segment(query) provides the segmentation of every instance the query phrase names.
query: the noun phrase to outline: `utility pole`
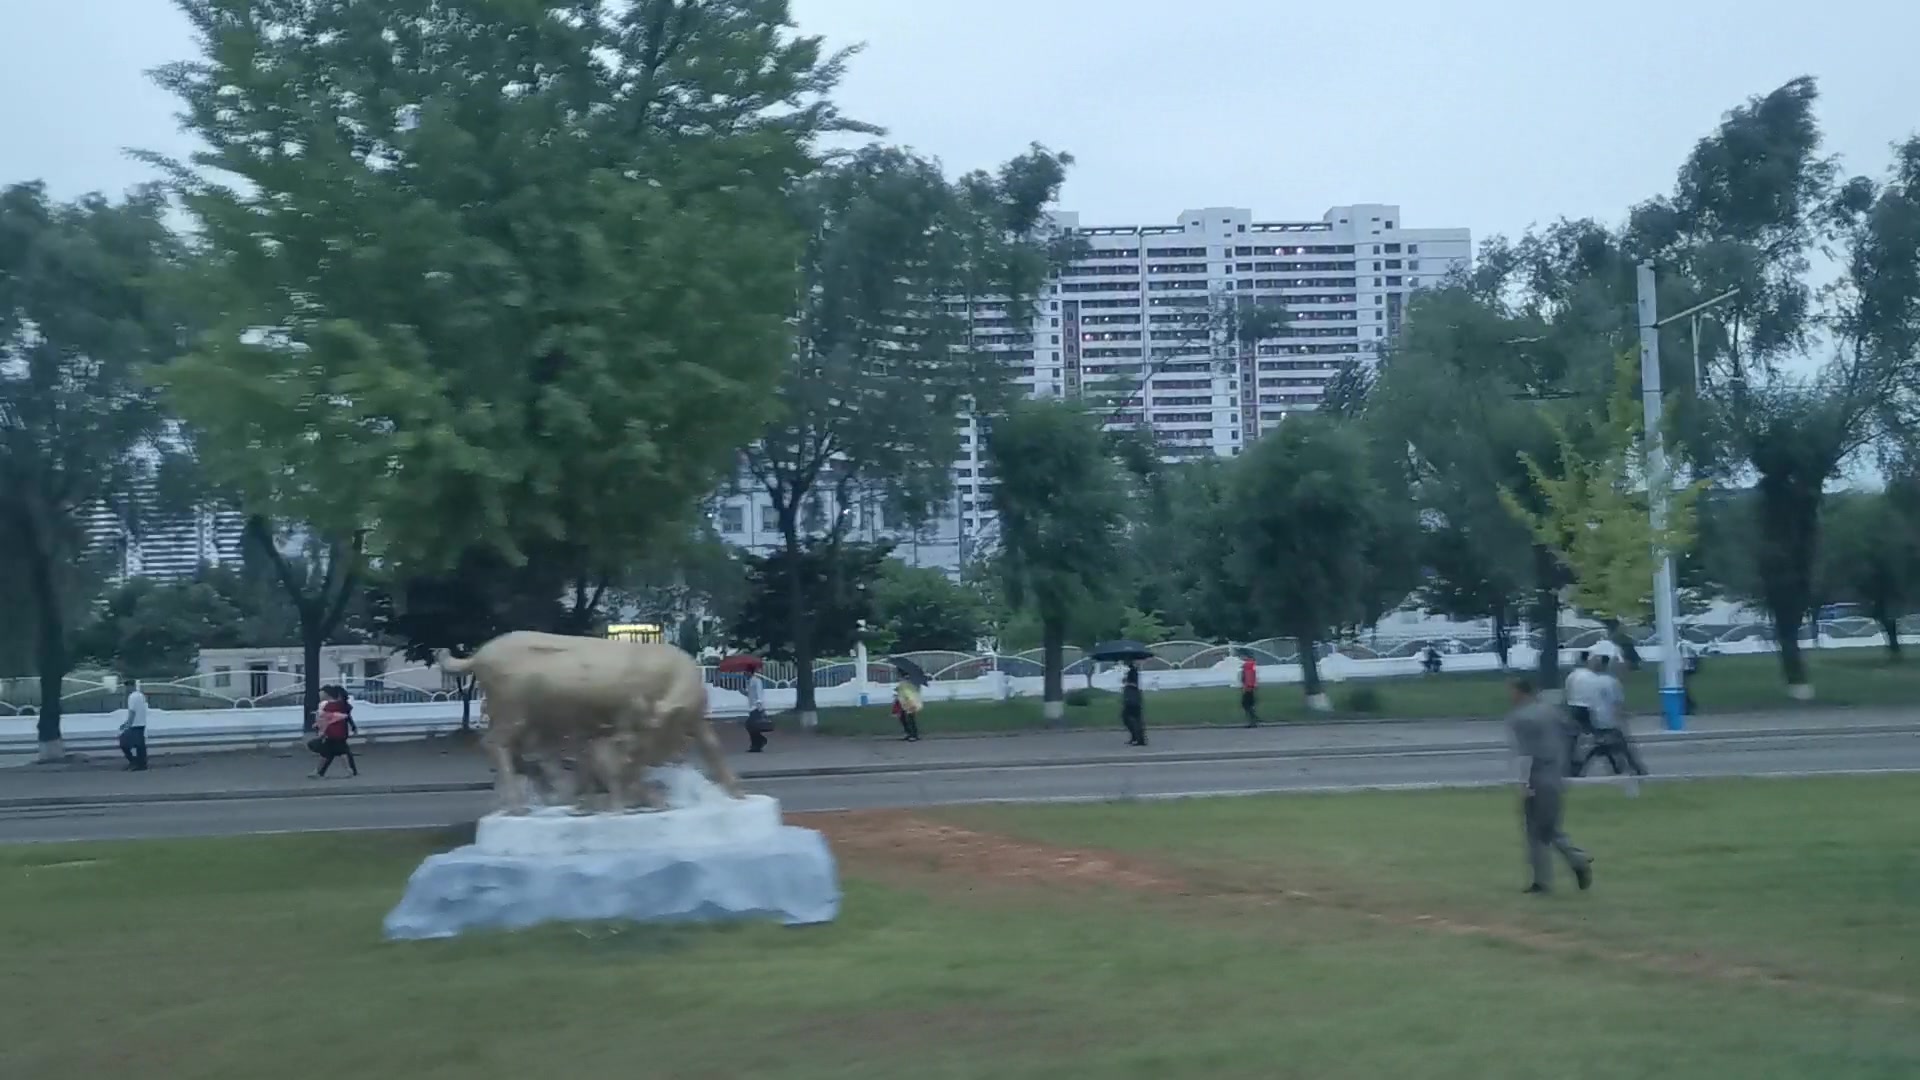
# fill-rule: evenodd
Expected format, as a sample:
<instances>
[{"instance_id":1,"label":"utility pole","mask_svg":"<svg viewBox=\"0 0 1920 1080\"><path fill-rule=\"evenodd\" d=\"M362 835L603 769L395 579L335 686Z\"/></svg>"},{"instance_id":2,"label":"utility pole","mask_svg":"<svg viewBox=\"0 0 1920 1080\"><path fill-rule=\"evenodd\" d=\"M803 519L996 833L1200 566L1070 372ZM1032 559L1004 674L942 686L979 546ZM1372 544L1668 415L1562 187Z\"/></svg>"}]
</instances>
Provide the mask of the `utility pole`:
<instances>
[{"instance_id":1,"label":"utility pole","mask_svg":"<svg viewBox=\"0 0 1920 1080\"><path fill-rule=\"evenodd\" d=\"M1661 648L1661 704L1667 730L1682 731L1685 723L1684 693L1675 619L1673 557L1660 538L1665 534L1672 481L1663 444L1664 411L1658 341L1659 325L1654 264L1646 260L1637 267L1637 284L1644 428L1647 462L1647 485L1656 562L1653 586L1656 632Z\"/></svg>"}]
</instances>

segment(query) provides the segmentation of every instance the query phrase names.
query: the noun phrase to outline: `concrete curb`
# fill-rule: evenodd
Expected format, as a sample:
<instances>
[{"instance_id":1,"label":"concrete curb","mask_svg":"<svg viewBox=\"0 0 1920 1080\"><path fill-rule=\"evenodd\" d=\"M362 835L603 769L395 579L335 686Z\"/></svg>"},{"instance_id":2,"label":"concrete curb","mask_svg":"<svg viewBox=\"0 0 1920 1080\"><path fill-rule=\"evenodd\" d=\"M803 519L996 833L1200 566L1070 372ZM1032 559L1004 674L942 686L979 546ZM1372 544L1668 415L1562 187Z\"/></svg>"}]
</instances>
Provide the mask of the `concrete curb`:
<instances>
[{"instance_id":1,"label":"concrete curb","mask_svg":"<svg viewBox=\"0 0 1920 1080\"><path fill-rule=\"evenodd\" d=\"M824 766L743 770L739 777L744 781L969 771L1127 765L1476 754L1509 750L1504 740L1442 743L1373 744L1296 748L1262 748L1091 754L1083 757L919 762L904 760ZM356 786L315 783L315 786L141 793L137 792L0 798L0 811L64 807L328 797L356 797L483 792L493 789L492 780ZM1856 725L1848 728L1805 727L1696 732L1650 732L1638 737L1650 745L1789 739L1865 737L1894 734L1920 734L1920 723Z\"/></svg>"}]
</instances>

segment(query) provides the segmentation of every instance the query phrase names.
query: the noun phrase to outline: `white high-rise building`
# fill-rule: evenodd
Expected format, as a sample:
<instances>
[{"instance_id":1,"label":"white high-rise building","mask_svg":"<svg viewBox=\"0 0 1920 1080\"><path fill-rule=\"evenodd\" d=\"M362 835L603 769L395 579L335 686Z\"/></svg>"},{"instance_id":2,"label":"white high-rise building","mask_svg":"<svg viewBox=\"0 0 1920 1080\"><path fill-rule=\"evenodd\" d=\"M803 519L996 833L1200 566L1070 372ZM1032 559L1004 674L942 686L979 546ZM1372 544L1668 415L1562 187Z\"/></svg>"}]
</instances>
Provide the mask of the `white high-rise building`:
<instances>
[{"instance_id":1,"label":"white high-rise building","mask_svg":"<svg viewBox=\"0 0 1920 1080\"><path fill-rule=\"evenodd\" d=\"M161 580L183 580L193 577L202 565L233 563L240 561L244 519L236 512L197 508L175 513L157 512L151 480L138 481L131 496L140 525L137 530L128 528L123 514L102 505L85 512L82 526L89 550L105 559L104 570L112 581L141 576Z\"/></svg>"},{"instance_id":2,"label":"white high-rise building","mask_svg":"<svg viewBox=\"0 0 1920 1080\"><path fill-rule=\"evenodd\" d=\"M1056 214L1053 224L1083 242L1084 250L1043 292L1031 325L1016 325L1002 305L978 304L972 314L976 346L1001 355L1019 384L1031 395L1087 399L1108 416L1110 429L1148 427L1168 460L1207 455L1232 456L1295 411L1317 409L1327 384L1348 365L1373 363L1401 326L1410 294L1468 266L1472 254L1469 229L1408 229L1395 205L1363 204L1331 208L1318 221L1256 221L1245 208L1209 208L1182 212L1173 225L1083 225L1075 213ZM992 540L991 484L978 424L962 419L963 457L955 463L953 506L918 531L891 528L871 507L819 507L822 514L846 512L860 538L893 537L897 554L911 562L954 569ZM764 495L745 494L722 499L715 520L725 540L762 552L778 544L778 534ZM1252 305L1279 304L1287 317L1276 334L1256 342L1232 341L1233 311Z\"/></svg>"}]
</instances>

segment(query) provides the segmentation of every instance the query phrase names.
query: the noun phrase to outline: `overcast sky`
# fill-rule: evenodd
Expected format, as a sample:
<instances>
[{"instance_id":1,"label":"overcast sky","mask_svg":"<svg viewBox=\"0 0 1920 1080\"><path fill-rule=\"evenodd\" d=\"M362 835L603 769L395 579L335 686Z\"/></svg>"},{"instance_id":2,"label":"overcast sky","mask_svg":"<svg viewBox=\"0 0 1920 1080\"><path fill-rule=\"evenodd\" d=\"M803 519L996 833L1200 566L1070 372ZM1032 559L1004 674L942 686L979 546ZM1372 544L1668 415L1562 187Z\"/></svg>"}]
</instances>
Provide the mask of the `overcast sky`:
<instances>
[{"instance_id":1,"label":"overcast sky","mask_svg":"<svg viewBox=\"0 0 1920 1080\"><path fill-rule=\"evenodd\" d=\"M1615 0L1602 6L1514 0L1373 0L1365 3L1283 0L794 0L801 27L843 45L865 43L840 96L846 110L956 170L993 165L1038 140L1079 158L1063 202L1090 223L1167 222L1186 207L1242 205L1264 218L1316 218L1327 206L1368 200L1400 204L1409 226L1469 226L1477 238L1566 214L1618 219L1629 204L1670 187L1677 163L1728 107L1803 73L1820 78L1828 143L1857 171L1881 172L1888 143L1920 129L1920 5L1906 0ZM121 189L150 175L122 153L127 146L182 152L171 100L147 81L148 68L189 54L192 39L168 0L0 0L0 182L42 177L62 196Z\"/></svg>"}]
</instances>

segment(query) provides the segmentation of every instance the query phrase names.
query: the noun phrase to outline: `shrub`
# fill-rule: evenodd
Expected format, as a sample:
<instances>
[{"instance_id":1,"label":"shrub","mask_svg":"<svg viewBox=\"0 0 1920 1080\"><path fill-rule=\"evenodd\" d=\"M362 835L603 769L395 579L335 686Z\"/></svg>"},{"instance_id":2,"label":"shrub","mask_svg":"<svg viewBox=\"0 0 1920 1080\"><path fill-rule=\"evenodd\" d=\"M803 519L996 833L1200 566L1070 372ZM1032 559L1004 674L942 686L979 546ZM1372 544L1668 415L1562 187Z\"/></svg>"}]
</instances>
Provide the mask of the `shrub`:
<instances>
[{"instance_id":1,"label":"shrub","mask_svg":"<svg viewBox=\"0 0 1920 1080\"><path fill-rule=\"evenodd\" d=\"M1379 690L1373 686L1361 685L1352 687L1344 692L1341 699L1341 710L1349 713L1370 715L1382 713L1385 709L1384 700Z\"/></svg>"}]
</instances>

